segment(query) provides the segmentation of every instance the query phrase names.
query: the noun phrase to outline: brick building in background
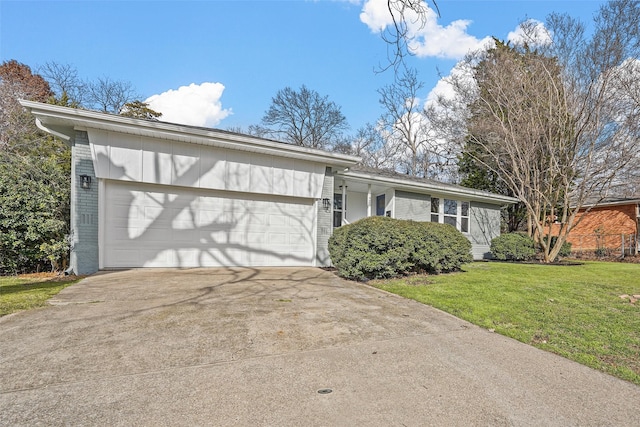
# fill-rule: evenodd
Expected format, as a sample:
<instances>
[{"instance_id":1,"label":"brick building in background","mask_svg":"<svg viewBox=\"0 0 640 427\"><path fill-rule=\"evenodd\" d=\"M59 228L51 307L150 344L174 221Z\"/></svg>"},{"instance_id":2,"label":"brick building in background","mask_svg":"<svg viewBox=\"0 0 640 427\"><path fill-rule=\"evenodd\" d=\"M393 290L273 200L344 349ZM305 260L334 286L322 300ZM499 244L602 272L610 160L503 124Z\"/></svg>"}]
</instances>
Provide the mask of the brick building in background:
<instances>
[{"instance_id":1,"label":"brick building in background","mask_svg":"<svg viewBox=\"0 0 640 427\"><path fill-rule=\"evenodd\" d=\"M606 199L592 207L585 205L578 214L576 220L580 222L569 234L567 239L572 245L572 252L580 252L603 251L616 252L621 255L623 249L626 254L637 254L640 250L638 239L640 228L640 198L633 199Z\"/></svg>"}]
</instances>

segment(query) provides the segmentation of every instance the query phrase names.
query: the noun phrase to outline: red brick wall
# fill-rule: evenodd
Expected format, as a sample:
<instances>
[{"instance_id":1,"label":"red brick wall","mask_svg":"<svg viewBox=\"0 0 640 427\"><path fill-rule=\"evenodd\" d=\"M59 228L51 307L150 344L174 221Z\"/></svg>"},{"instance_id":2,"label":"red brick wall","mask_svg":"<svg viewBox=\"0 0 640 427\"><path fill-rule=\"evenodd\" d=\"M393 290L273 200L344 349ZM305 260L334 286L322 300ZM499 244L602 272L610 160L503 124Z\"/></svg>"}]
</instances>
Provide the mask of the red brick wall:
<instances>
[{"instance_id":1,"label":"red brick wall","mask_svg":"<svg viewBox=\"0 0 640 427\"><path fill-rule=\"evenodd\" d=\"M620 245L620 234L638 234L636 215L636 204L628 204L630 205L608 206L596 207L585 213L583 212L577 214L576 221L581 220L568 235L568 240L572 245L572 250L595 250L598 246L611 247L616 247ZM599 243L596 235L595 229L599 229L603 237Z\"/></svg>"}]
</instances>

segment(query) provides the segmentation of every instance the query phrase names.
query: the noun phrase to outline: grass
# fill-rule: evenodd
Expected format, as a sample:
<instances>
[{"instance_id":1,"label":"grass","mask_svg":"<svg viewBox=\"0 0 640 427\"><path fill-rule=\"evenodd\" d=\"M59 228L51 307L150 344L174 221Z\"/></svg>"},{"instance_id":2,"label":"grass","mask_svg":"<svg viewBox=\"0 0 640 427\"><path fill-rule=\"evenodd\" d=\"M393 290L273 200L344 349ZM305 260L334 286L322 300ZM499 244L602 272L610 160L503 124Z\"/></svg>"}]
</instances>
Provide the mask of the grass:
<instances>
[{"instance_id":1,"label":"grass","mask_svg":"<svg viewBox=\"0 0 640 427\"><path fill-rule=\"evenodd\" d=\"M370 281L371 285L435 307L480 326L640 385L640 301L633 303L621 295L640 295L640 264L593 262L572 266L557 266L490 262L467 264L460 273L435 276L416 276L402 279Z\"/></svg>"},{"instance_id":2,"label":"grass","mask_svg":"<svg viewBox=\"0 0 640 427\"><path fill-rule=\"evenodd\" d=\"M51 274L31 274L33 275L9 276L0 276L0 316L4 316L18 311L27 310L43 306L45 305L47 300L59 293L62 289L80 280L77 276L61 277Z\"/></svg>"}]
</instances>

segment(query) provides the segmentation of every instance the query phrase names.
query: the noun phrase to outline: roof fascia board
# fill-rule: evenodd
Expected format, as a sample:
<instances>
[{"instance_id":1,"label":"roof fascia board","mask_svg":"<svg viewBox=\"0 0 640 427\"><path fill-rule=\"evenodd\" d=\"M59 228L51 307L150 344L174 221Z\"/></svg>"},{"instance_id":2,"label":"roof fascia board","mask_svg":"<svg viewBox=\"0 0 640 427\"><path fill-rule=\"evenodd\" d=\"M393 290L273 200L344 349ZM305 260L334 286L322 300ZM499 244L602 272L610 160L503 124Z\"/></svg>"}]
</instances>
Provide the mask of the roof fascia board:
<instances>
[{"instance_id":1,"label":"roof fascia board","mask_svg":"<svg viewBox=\"0 0 640 427\"><path fill-rule=\"evenodd\" d=\"M593 204L593 203L581 205L581 209L602 207L613 206L629 205L640 204L640 199L627 199L629 200L624 200L609 202L604 202Z\"/></svg>"},{"instance_id":2,"label":"roof fascia board","mask_svg":"<svg viewBox=\"0 0 640 427\"><path fill-rule=\"evenodd\" d=\"M445 184L440 185L436 184L413 181L409 182L401 179L380 176L357 172L345 171L347 172L339 172L337 175L344 178L366 183L373 182L395 187L402 190L413 190L420 189L424 191L455 195L472 199L477 201L498 202L505 204L514 204L518 202L518 199L512 197L476 191L477 190L449 186Z\"/></svg>"},{"instance_id":3,"label":"roof fascia board","mask_svg":"<svg viewBox=\"0 0 640 427\"><path fill-rule=\"evenodd\" d=\"M353 166L361 160L359 157L334 153L267 140L247 135L232 134L212 129L197 129L182 125L151 121L120 116L87 110L83 110L29 101L20 100L20 103L31 111L45 128L55 128L57 132L62 133L59 126L66 126L72 129L96 129L131 134L159 139L177 140L183 142L254 152L323 163L333 166L340 166L344 167Z\"/></svg>"}]
</instances>

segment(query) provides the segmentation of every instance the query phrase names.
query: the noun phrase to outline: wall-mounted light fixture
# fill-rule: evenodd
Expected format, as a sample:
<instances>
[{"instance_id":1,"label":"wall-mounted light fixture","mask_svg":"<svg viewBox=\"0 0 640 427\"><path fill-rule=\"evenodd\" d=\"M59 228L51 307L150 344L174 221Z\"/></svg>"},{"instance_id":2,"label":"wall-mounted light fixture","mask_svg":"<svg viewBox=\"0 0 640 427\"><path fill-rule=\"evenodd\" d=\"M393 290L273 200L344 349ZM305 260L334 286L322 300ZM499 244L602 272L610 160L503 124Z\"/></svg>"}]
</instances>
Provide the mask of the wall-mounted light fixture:
<instances>
[{"instance_id":1,"label":"wall-mounted light fixture","mask_svg":"<svg viewBox=\"0 0 640 427\"><path fill-rule=\"evenodd\" d=\"M331 203L329 198L323 198L322 201L324 209L328 211L331 207Z\"/></svg>"},{"instance_id":2,"label":"wall-mounted light fixture","mask_svg":"<svg viewBox=\"0 0 640 427\"><path fill-rule=\"evenodd\" d=\"M84 175L80 175L81 185L82 188L85 189L90 189L91 187L91 176L82 174Z\"/></svg>"}]
</instances>

